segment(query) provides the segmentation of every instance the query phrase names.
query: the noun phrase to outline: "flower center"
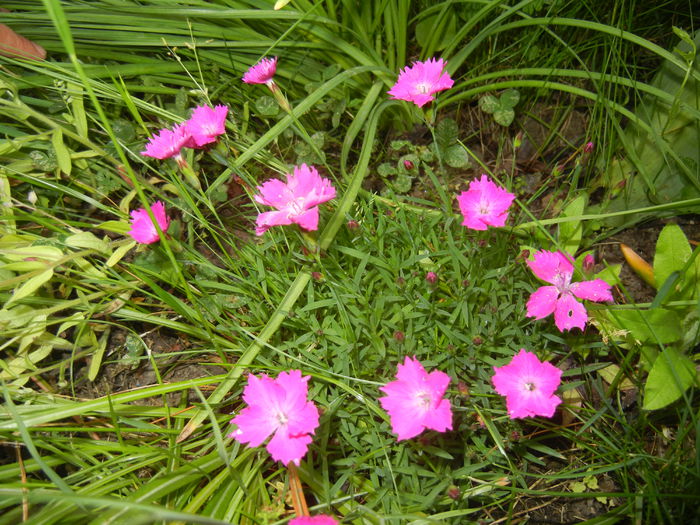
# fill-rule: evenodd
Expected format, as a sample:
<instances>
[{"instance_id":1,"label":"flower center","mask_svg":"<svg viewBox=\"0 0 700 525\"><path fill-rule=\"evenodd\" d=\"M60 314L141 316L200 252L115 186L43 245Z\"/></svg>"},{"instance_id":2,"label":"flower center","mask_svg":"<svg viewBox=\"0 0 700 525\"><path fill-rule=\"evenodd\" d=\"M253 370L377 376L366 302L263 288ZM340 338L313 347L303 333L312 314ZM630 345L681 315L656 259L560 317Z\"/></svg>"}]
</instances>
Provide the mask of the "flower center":
<instances>
[{"instance_id":1,"label":"flower center","mask_svg":"<svg viewBox=\"0 0 700 525\"><path fill-rule=\"evenodd\" d=\"M295 215L299 215L303 213L306 209L305 202L305 197L299 197L289 202L289 208L291 212Z\"/></svg>"},{"instance_id":2,"label":"flower center","mask_svg":"<svg viewBox=\"0 0 700 525\"><path fill-rule=\"evenodd\" d=\"M526 382L524 385L525 389L529 391L533 391L536 389L536 385L532 382Z\"/></svg>"},{"instance_id":3,"label":"flower center","mask_svg":"<svg viewBox=\"0 0 700 525\"><path fill-rule=\"evenodd\" d=\"M276 418L281 427L282 426L286 425L288 421L288 417L281 411L276 414Z\"/></svg>"},{"instance_id":4,"label":"flower center","mask_svg":"<svg viewBox=\"0 0 700 525\"><path fill-rule=\"evenodd\" d=\"M417 404L421 409L426 410L430 409L432 402L432 397L429 392L421 391L416 394L416 398Z\"/></svg>"},{"instance_id":5,"label":"flower center","mask_svg":"<svg viewBox=\"0 0 700 525\"><path fill-rule=\"evenodd\" d=\"M416 84L416 90L421 94L428 94L430 90L430 84L426 82L421 82Z\"/></svg>"}]
</instances>

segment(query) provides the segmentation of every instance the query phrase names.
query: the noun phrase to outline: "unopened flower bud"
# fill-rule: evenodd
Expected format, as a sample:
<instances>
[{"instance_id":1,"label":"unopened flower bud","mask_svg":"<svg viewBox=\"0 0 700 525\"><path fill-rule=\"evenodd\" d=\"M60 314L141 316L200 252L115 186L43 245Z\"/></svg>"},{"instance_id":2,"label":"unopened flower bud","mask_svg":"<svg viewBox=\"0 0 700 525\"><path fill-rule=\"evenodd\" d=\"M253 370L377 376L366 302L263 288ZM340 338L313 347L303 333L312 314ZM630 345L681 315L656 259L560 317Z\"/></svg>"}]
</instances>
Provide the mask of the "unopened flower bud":
<instances>
[{"instance_id":1,"label":"unopened flower bud","mask_svg":"<svg viewBox=\"0 0 700 525\"><path fill-rule=\"evenodd\" d=\"M426 274L425 280L430 284L433 285L438 281L438 277L436 273L431 271Z\"/></svg>"},{"instance_id":2,"label":"unopened flower bud","mask_svg":"<svg viewBox=\"0 0 700 525\"><path fill-rule=\"evenodd\" d=\"M405 334L401 331L397 331L399 330L395 331L393 335L394 339L398 342L403 342L405 338Z\"/></svg>"},{"instance_id":3,"label":"unopened flower bud","mask_svg":"<svg viewBox=\"0 0 700 525\"><path fill-rule=\"evenodd\" d=\"M317 281L317 282L322 280L323 278L323 274L320 272L313 271L311 275L314 280Z\"/></svg>"},{"instance_id":4,"label":"unopened flower bud","mask_svg":"<svg viewBox=\"0 0 700 525\"><path fill-rule=\"evenodd\" d=\"M447 490L447 493L448 497L454 500L458 500L460 496L460 488L454 485L450 485Z\"/></svg>"},{"instance_id":5,"label":"unopened flower bud","mask_svg":"<svg viewBox=\"0 0 700 525\"><path fill-rule=\"evenodd\" d=\"M590 153L593 151L594 147L594 143L590 141L584 146L584 150L583 148L584 153Z\"/></svg>"},{"instance_id":6,"label":"unopened flower bud","mask_svg":"<svg viewBox=\"0 0 700 525\"><path fill-rule=\"evenodd\" d=\"M469 389L466 383L465 382L460 380L457 385L457 389L462 396L467 397L470 395Z\"/></svg>"},{"instance_id":7,"label":"unopened flower bud","mask_svg":"<svg viewBox=\"0 0 700 525\"><path fill-rule=\"evenodd\" d=\"M594 257L591 254L587 254L584 258L582 264L582 270L584 274L589 275L593 270L595 263Z\"/></svg>"},{"instance_id":8,"label":"unopened flower bud","mask_svg":"<svg viewBox=\"0 0 700 525\"><path fill-rule=\"evenodd\" d=\"M413 170L414 168L414 163L409 160L405 160L403 161L404 167L408 170Z\"/></svg>"},{"instance_id":9,"label":"unopened flower bud","mask_svg":"<svg viewBox=\"0 0 700 525\"><path fill-rule=\"evenodd\" d=\"M472 339L472 343L475 345L480 345L483 343L483 339L481 337L477 336L476 336Z\"/></svg>"},{"instance_id":10,"label":"unopened flower bud","mask_svg":"<svg viewBox=\"0 0 700 525\"><path fill-rule=\"evenodd\" d=\"M353 231L359 229L360 226L358 222L354 220L349 220L346 225L346 228L347 226L348 230Z\"/></svg>"}]
</instances>

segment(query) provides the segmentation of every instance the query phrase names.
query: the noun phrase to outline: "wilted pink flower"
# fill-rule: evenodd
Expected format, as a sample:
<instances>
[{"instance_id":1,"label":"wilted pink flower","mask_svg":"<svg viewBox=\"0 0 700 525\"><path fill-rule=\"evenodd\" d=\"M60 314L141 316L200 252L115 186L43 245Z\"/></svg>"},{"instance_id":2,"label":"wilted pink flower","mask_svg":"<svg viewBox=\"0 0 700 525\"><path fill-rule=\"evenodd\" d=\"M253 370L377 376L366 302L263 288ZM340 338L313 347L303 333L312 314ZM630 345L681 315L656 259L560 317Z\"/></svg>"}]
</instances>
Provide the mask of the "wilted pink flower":
<instances>
[{"instance_id":1,"label":"wilted pink flower","mask_svg":"<svg viewBox=\"0 0 700 525\"><path fill-rule=\"evenodd\" d=\"M185 124L178 124L171 130L167 128L162 129L155 135L151 137L146 145L145 150L140 153L143 155L159 159L163 159L173 157L179 158L182 147L186 146L191 139L189 132Z\"/></svg>"},{"instance_id":2,"label":"wilted pink flower","mask_svg":"<svg viewBox=\"0 0 700 525\"><path fill-rule=\"evenodd\" d=\"M547 362L540 362L535 354L522 349L508 364L501 367L494 367L495 374L492 379L496 392L506 398L507 411L511 419L537 416L552 417L557 406L561 403L561 399L553 394L560 384L562 371Z\"/></svg>"},{"instance_id":3,"label":"wilted pink flower","mask_svg":"<svg viewBox=\"0 0 700 525\"><path fill-rule=\"evenodd\" d=\"M410 101L421 107L434 99L434 93L453 87L453 81L444 69L447 63L441 58L437 60L432 58L424 62L414 62L411 67L406 66L399 75L397 81L388 93L394 99Z\"/></svg>"},{"instance_id":4,"label":"wilted pink flower","mask_svg":"<svg viewBox=\"0 0 700 525\"><path fill-rule=\"evenodd\" d=\"M254 448L262 444L269 435L274 434L266 447L273 459L287 465L290 461L298 465L301 459L306 453L315 430L318 426L319 413L314 403L307 400L308 382L309 376L302 377L300 370L291 370L287 372L281 372L274 381L264 373L259 377L252 374L248 376L248 384L243 391L243 399L249 405L230 421L238 427L229 436Z\"/></svg>"},{"instance_id":5,"label":"wilted pink flower","mask_svg":"<svg viewBox=\"0 0 700 525\"><path fill-rule=\"evenodd\" d=\"M571 283L574 269L571 257L561 252L553 252L541 250L535 253L532 260L526 262L537 278L554 285L541 287L532 293L527 303L527 316L540 319L554 313L555 323L560 331L569 330L574 327L584 328L588 318L585 307L577 299L585 299L598 302L612 301L611 286L601 279Z\"/></svg>"},{"instance_id":6,"label":"wilted pink flower","mask_svg":"<svg viewBox=\"0 0 700 525\"><path fill-rule=\"evenodd\" d=\"M338 521L331 516L327 515L317 515L315 516L308 516L296 517L289 521L289 525L338 525Z\"/></svg>"},{"instance_id":7,"label":"wilted pink flower","mask_svg":"<svg viewBox=\"0 0 700 525\"><path fill-rule=\"evenodd\" d=\"M271 58L263 58L258 63L253 66L251 66L242 78L243 82L250 84L269 84L274 82L273 78L276 72L277 57Z\"/></svg>"},{"instance_id":8,"label":"wilted pink flower","mask_svg":"<svg viewBox=\"0 0 700 525\"><path fill-rule=\"evenodd\" d=\"M499 227L504 226L508 216L508 209L515 198L515 195L496 185L486 175L482 175L480 180L471 180L468 191L462 192L457 198L460 209L464 217L463 225L475 230L486 230L488 226Z\"/></svg>"},{"instance_id":9,"label":"wilted pink flower","mask_svg":"<svg viewBox=\"0 0 700 525\"><path fill-rule=\"evenodd\" d=\"M295 223L307 231L317 230L319 217L318 205L336 197L336 191L329 180L321 177L314 167L303 164L294 168L293 174L287 174L287 183L274 179L269 180L257 187L260 194L254 197L257 203L275 207L277 211L264 212L259 214L256 223L256 235L261 235L271 227L277 225L287 225Z\"/></svg>"},{"instance_id":10,"label":"wilted pink flower","mask_svg":"<svg viewBox=\"0 0 700 525\"><path fill-rule=\"evenodd\" d=\"M407 356L403 364L399 364L395 381L390 382L379 389L387 395L378 399L380 403L390 416L393 433L397 433L397 439L402 440L414 437L427 429L431 429L442 432L452 429L452 414L450 401L442 398L451 379L442 371L434 371L427 373L420 362L416 359Z\"/></svg>"},{"instance_id":11,"label":"wilted pink flower","mask_svg":"<svg viewBox=\"0 0 700 525\"><path fill-rule=\"evenodd\" d=\"M218 136L225 133L225 122L229 108L223 105L218 105L213 108L203 105L195 108L190 119L185 124L186 130L192 139L191 144L186 145L198 148L216 141Z\"/></svg>"},{"instance_id":12,"label":"wilted pink flower","mask_svg":"<svg viewBox=\"0 0 700 525\"><path fill-rule=\"evenodd\" d=\"M126 233L136 241L143 244L151 244L159 240L159 235L145 208L131 211L131 230ZM164 202L158 201L151 205L151 210L162 232L165 233L169 226L169 219L165 212Z\"/></svg>"}]
</instances>

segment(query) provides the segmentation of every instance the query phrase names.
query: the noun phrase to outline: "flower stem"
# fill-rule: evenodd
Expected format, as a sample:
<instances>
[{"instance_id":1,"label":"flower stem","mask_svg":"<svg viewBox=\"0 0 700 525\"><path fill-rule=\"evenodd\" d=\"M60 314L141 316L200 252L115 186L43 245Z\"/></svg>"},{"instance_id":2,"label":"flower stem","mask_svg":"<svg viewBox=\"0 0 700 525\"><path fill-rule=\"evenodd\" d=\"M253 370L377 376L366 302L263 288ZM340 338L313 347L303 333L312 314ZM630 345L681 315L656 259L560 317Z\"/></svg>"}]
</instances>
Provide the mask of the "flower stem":
<instances>
[{"instance_id":1,"label":"flower stem","mask_svg":"<svg viewBox=\"0 0 700 525\"><path fill-rule=\"evenodd\" d=\"M288 463L290 495L291 494L294 511L297 517L310 515L296 465L292 462Z\"/></svg>"}]
</instances>

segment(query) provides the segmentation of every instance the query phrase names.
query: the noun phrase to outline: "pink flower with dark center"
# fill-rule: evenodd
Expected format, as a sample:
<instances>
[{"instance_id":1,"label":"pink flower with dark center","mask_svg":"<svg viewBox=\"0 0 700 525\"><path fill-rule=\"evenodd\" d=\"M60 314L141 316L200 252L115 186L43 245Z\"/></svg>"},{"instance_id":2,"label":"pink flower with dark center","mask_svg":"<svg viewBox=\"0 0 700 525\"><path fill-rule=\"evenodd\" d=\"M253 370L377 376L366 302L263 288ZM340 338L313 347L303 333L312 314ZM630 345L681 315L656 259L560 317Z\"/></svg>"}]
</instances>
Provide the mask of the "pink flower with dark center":
<instances>
[{"instance_id":1,"label":"pink flower with dark center","mask_svg":"<svg viewBox=\"0 0 700 525\"><path fill-rule=\"evenodd\" d=\"M151 244L159 240L159 235L145 208L141 208L131 212L131 230L126 233L136 241L143 244ZM164 202L158 201L151 205L151 210L162 232L165 233L169 226L169 219L165 212Z\"/></svg>"},{"instance_id":2,"label":"pink flower with dark center","mask_svg":"<svg viewBox=\"0 0 700 525\"><path fill-rule=\"evenodd\" d=\"M253 84L265 84L269 85L274 82L273 78L276 72L277 60L278 60L277 56L272 58L263 58L258 63L253 66L251 66L242 78L244 83Z\"/></svg>"},{"instance_id":3,"label":"pink flower with dark center","mask_svg":"<svg viewBox=\"0 0 700 525\"><path fill-rule=\"evenodd\" d=\"M256 223L256 235L261 235L271 227L278 225L287 225L295 223L305 230L312 231L317 230L319 217L318 205L336 197L336 191L329 180L321 177L314 167L303 164L294 168L293 174L288 174L286 183L276 179L270 179L257 188L260 193L253 198L260 204L276 207L277 211L264 212L259 214Z\"/></svg>"},{"instance_id":4,"label":"pink flower with dark center","mask_svg":"<svg viewBox=\"0 0 700 525\"><path fill-rule=\"evenodd\" d=\"M446 64L441 57L438 61L432 58L424 62L414 62L411 67L406 66L399 75L397 81L388 93L394 99L410 101L421 107L434 99L434 93L453 87L453 81L448 73L444 71Z\"/></svg>"},{"instance_id":5,"label":"pink flower with dark center","mask_svg":"<svg viewBox=\"0 0 700 525\"><path fill-rule=\"evenodd\" d=\"M179 158L181 149L186 146L191 139L191 137L185 124L178 124L171 130L167 128L162 129L155 135L150 138L141 154L152 158L163 159L173 157Z\"/></svg>"},{"instance_id":6,"label":"pink flower with dark center","mask_svg":"<svg viewBox=\"0 0 700 525\"><path fill-rule=\"evenodd\" d=\"M452 414L450 401L443 398L450 380L448 375L440 371L434 371L427 373L421 363L415 358L406 357L404 363L398 365L396 380L389 383L379 389L387 395L378 399L381 405L386 410L390 417L393 432L397 434L397 440L409 439L416 436L426 429L431 429L441 432L452 429Z\"/></svg>"},{"instance_id":7,"label":"pink flower with dark center","mask_svg":"<svg viewBox=\"0 0 700 525\"><path fill-rule=\"evenodd\" d=\"M541 250L535 253L532 260L526 262L537 278L551 284L553 286L543 286L531 294L527 304L527 316L539 319L546 317L553 313L556 325L561 332L577 327L583 330L588 319L586 309L577 299L585 299L597 302L612 301L611 285L600 279L571 283L574 270L571 256L560 252L553 252Z\"/></svg>"},{"instance_id":8,"label":"pink flower with dark center","mask_svg":"<svg viewBox=\"0 0 700 525\"><path fill-rule=\"evenodd\" d=\"M471 180L468 191L462 192L457 198L460 209L464 217L463 225L475 230L486 230L488 226L499 227L504 226L508 216L508 209L515 198L515 195L496 185L486 175L482 175L480 180Z\"/></svg>"},{"instance_id":9,"label":"pink flower with dark center","mask_svg":"<svg viewBox=\"0 0 700 525\"><path fill-rule=\"evenodd\" d=\"M318 426L319 413L314 403L307 400L308 384L309 376L302 377L300 370L291 370L287 372L281 372L275 380L263 374L259 377L252 374L248 376L248 384L243 391L243 399L249 405L230 421L238 427L229 436L252 447L260 446L269 436L273 435L266 447L273 459L287 465L290 461L298 465L306 453L315 430Z\"/></svg>"},{"instance_id":10,"label":"pink flower with dark center","mask_svg":"<svg viewBox=\"0 0 700 525\"><path fill-rule=\"evenodd\" d=\"M289 521L289 525L338 525L338 521L331 516L327 515L317 515L315 516L308 516L296 517Z\"/></svg>"},{"instance_id":11,"label":"pink flower with dark center","mask_svg":"<svg viewBox=\"0 0 700 525\"><path fill-rule=\"evenodd\" d=\"M225 122L229 108L223 105L218 105L213 108L204 105L195 108L190 119L185 123L186 131L192 138L192 143L187 146L199 148L205 145L216 141L218 136L225 133Z\"/></svg>"},{"instance_id":12,"label":"pink flower with dark center","mask_svg":"<svg viewBox=\"0 0 700 525\"><path fill-rule=\"evenodd\" d=\"M547 362L540 362L535 354L522 349L508 364L501 367L494 367L495 374L492 379L496 392L506 398L507 411L511 419L539 416L552 417L557 406L561 403L561 399L553 394L561 383L562 371Z\"/></svg>"}]
</instances>

